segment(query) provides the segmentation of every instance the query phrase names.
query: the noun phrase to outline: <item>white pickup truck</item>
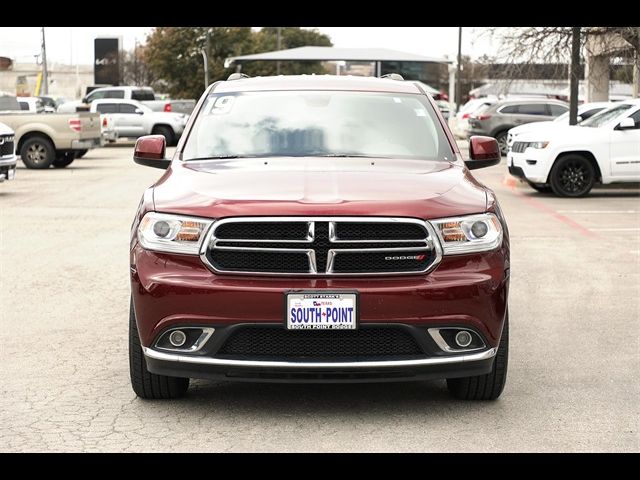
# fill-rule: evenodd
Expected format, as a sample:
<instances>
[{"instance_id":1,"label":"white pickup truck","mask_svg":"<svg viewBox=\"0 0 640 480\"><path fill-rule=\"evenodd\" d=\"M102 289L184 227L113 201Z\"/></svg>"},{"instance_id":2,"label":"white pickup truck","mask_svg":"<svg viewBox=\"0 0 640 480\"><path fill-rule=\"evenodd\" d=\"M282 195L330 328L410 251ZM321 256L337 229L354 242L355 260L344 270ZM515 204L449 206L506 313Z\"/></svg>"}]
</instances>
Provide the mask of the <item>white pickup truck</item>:
<instances>
[{"instance_id":1,"label":"white pickup truck","mask_svg":"<svg viewBox=\"0 0 640 480\"><path fill-rule=\"evenodd\" d=\"M640 182L640 99L617 103L575 126L559 126L552 129L537 129L517 136L507 156L507 164L510 173L527 181L533 189L543 192L552 192L559 196L578 197L586 195L596 182L604 184L630 182Z\"/></svg>"},{"instance_id":2,"label":"white pickup truck","mask_svg":"<svg viewBox=\"0 0 640 480\"><path fill-rule=\"evenodd\" d=\"M101 120L99 114L86 112L74 113L33 113L21 110L15 97L5 95L0 98L0 122L4 123L15 132L15 139L16 153L20 155L25 166L32 169L46 169L52 165L58 168L66 167L75 160L77 151L101 147Z\"/></svg>"},{"instance_id":3,"label":"white pickup truck","mask_svg":"<svg viewBox=\"0 0 640 480\"><path fill-rule=\"evenodd\" d=\"M15 176L16 166L17 161L14 152L14 131L4 124L0 122L0 184L6 180L13 180Z\"/></svg>"},{"instance_id":4,"label":"white pickup truck","mask_svg":"<svg viewBox=\"0 0 640 480\"><path fill-rule=\"evenodd\" d=\"M109 115L113 121L113 125L119 137L132 138L153 134L164 135L167 145L175 145L182 134L188 118L185 114L152 111L149 107L135 100L102 99L93 101L90 108L90 112L98 112L104 115Z\"/></svg>"},{"instance_id":5,"label":"white pickup truck","mask_svg":"<svg viewBox=\"0 0 640 480\"><path fill-rule=\"evenodd\" d=\"M116 86L112 87L103 87L94 89L81 100L77 101L68 102L58 107L58 112L74 112L79 108L87 109L87 105L96 100L107 99L136 100L140 102L152 110L158 112L166 112L190 115L195 107L196 100L173 99L161 100L157 100L154 91L150 87L128 86Z\"/></svg>"}]
</instances>

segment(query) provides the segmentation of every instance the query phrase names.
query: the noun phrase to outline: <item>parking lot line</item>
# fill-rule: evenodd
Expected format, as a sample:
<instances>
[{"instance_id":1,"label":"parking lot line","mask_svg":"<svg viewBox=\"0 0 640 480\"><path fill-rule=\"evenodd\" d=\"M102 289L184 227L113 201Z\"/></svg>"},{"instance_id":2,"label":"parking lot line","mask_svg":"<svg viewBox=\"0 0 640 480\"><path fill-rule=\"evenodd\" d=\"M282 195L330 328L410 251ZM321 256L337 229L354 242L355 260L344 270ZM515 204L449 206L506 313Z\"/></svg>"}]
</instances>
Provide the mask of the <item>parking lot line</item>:
<instances>
[{"instance_id":1,"label":"parking lot line","mask_svg":"<svg viewBox=\"0 0 640 480\"><path fill-rule=\"evenodd\" d=\"M639 211L635 210L558 210L559 213L580 214L632 214L639 213Z\"/></svg>"},{"instance_id":2,"label":"parking lot line","mask_svg":"<svg viewBox=\"0 0 640 480\"><path fill-rule=\"evenodd\" d=\"M591 228L590 231L612 232L616 232L635 231L640 231L640 227L631 227L627 228Z\"/></svg>"}]
</instances>

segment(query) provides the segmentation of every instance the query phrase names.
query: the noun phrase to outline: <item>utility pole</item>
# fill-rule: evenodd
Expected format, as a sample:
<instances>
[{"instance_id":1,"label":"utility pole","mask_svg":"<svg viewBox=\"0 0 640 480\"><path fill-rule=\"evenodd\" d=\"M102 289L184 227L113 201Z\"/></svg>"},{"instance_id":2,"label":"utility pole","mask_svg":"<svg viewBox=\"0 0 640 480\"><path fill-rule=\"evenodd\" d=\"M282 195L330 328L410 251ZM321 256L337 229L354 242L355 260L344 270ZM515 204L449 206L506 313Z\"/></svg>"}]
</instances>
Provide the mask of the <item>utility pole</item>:
<instances>
[{"instance_id":1,"label":"utility pole","mask_svg":"<svg viewBox=\"0 0 640 480\"><path fill-rule=\"evenodd\" d=\"M277 50L279 51L281 48L281 27L277 27ZM280 73L280 63L279 59L276 63L276 74L279 75Z\"/></svg>"},{"instance_id":2,"label":"utility pole","mask_svg":"<svg viewBox=\"0 0 640 480\"><path fill-rule=\"evenodd\" d=\"M637 48L635 54L635 63L633 71L633 98L637 98L640 97L640 27L637 27L636 32L638 39Z\"/></svg>"},{"instance_id":3,"label":"utility pole","mask_svg":"<svg viewBox=\"0 0 640 480\"><path fill-rule=\"evenodd\" d=\"M45 33L45 27L41 27L42 42L41 45L42 64L43 74L42 76L43 86L44 87L43 92L44 95L48 95L48 72L46 52Z\"/></svg>"},{"instance_id":4,"label":"utility pole","mask_svg":"<svg viewBox=\"0 0 640 480\"><path fill-rule=\"evenodd\" d=\"M462 43L462 27L458 27L458 46L457 61L456 84L456 112L459 111L460 106L461 102L461 80L462 58Z\"/></svg>"},{"instance_id":5,"label":"utility pole","mask_svg":"<svg viewBox=\"0 0 640 480\"><path fill-rule=\"evenodd\" d=\"M580 65L580 41L581 27L572 27L572 40L570 86L570 98L569 121L569 125L577 125L578 99Z\"/></svg>"},{"instance_id":6,"label":"utility pole","mask_svg":"<svg viewBox=\"0 0 640 480\"><path fill-rule=\"evenodd\" d=\"M135 85L139 85L138 76L138 66L137 47L138 43L136 37L134 40L134 83Z\"/></svg>"}]
</instances>

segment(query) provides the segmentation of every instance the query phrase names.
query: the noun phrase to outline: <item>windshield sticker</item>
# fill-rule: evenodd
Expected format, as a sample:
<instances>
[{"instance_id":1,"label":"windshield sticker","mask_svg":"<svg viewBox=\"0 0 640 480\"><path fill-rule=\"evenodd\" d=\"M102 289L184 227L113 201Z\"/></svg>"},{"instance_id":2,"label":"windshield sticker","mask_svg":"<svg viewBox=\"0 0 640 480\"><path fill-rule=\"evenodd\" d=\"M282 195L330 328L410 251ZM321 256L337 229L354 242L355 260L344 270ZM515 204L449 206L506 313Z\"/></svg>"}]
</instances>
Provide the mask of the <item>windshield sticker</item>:
<instances>
[{"instance_id":1,"label":"windshield sticker","mask_svg":"<svg viewBox=\"0 0 640 480\"><path fill-rule=\"evenodd\" d=\"M402 99L397 97L393 97L393 101L396 103L402 103Z\"/></svg>"},{"instance_id":2,"label":"windshield sticker","mask_svg":"<svg viewBox=\"0 0 640 480\"><path fill-rule=\"evenodd\" d=\"M211 113L214 114L226 114L230 112L235 100L235 96L222 96L217 99L213 105Z\"/></svg>"},{"instance_id":3,"label":"windshield sticker","mask_svg":"<svg viewBox=\"0 0 640 480\"><path fill-rule=\"evenodd\" d=\"M414 109L416 116L421 117L426 117L426 112L424 109L416 108L418 109Z\"/></svg>"}]
</instances>

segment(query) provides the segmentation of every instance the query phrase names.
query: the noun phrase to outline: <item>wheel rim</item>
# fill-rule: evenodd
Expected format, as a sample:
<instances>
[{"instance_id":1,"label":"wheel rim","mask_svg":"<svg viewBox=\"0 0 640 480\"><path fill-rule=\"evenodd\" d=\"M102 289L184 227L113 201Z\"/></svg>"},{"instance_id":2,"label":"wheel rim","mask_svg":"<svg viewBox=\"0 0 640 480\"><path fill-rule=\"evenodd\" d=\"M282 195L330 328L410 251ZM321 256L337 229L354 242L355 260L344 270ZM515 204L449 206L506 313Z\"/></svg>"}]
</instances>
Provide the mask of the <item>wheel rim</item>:
<instances>
[{"instance_id":1,"label":"wheel rim","mask_svg":"<svg viewBox=\"0 0 640 480\"><path fill-rule=\"evenodd\" d=\"M584 161L578 160L573 160L566 163L559 172L559 184L563 191L569 194L579 194L586 191L591 181L591 172L586 166Z\"/></svg>"},{"instance_id":2,"label":"wheel rim","mask_svg":"<svg viewBox=\"0 0 640 480\"><path fill-rule=\"evenodd\" d=\"M497 141L500 151L502 155L507 155L508 151L507 139L507 135L504 135L504 134L497 137Z\"/></svg>"},{"instance_id":3,"label":"wheel rim","mask_svg":"<svg viewBox=\"0 0 640 480\"><path fill-rule=\"evenodd\" d=\"M46 150L43 145L38 143L34 143L27 148L27 159L31 162L35 164L44 164L46 161Z\"/></svg>"}]
</instances>

